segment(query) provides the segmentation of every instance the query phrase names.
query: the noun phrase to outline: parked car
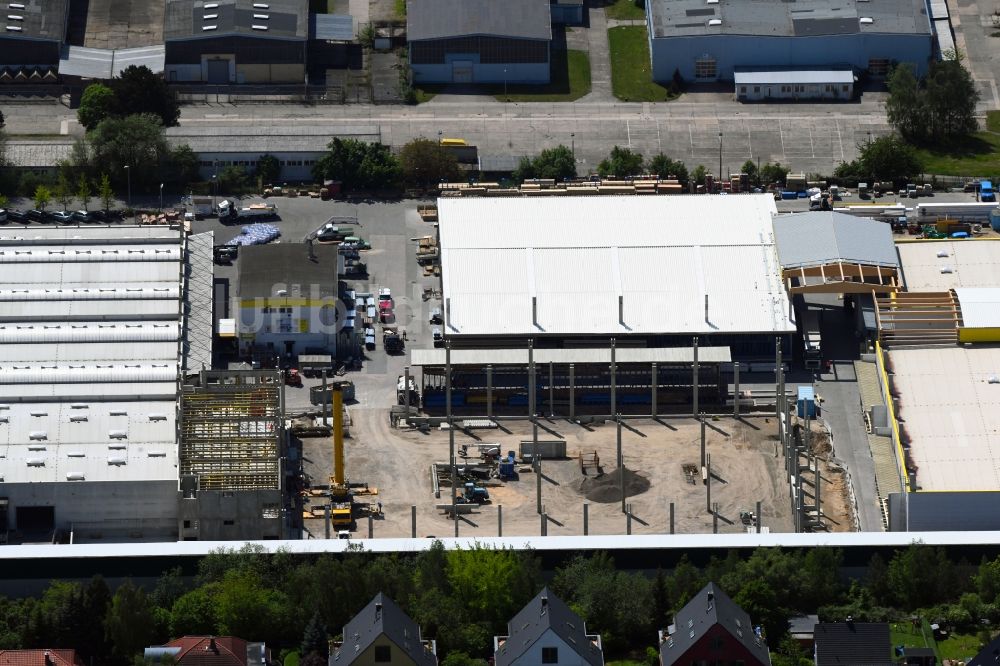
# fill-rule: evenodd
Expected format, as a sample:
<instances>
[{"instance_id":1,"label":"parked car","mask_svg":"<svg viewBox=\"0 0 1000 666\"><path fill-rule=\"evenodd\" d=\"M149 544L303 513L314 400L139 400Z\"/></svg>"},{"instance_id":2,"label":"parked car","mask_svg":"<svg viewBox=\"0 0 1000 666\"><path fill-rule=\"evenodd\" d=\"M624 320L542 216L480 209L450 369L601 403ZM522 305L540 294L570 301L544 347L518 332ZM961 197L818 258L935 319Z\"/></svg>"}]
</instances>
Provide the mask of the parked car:
<instances>
[{"instance_id":1,"label":"parked car","mask_svg":"<svg viewBox=\"0 0 1000 666\"><path fill-rule=\"evenodd\" d=\"M52 214L53 219L59 223L68 224L74 221L73 213L65 210L61 211L57 211Z\"/></svg>"},{"instance_id":2,"label":"parked car","mask_svg":"<svg viewBox=\"0 0 1000 666\"><path fill-rule=\"evenodd\" d=\"M8 213L6 209L2 208L0 208L0 223L6 223L8 220Z\"/></svg>"},{"instance_id":3,"label":"parked car","mask_svg":"<svg viewBox=\"0 0 1000 666\"><path fill-rule=\"evenodd\" d=\"M89 211L83 210L73 211L72 216L73 220L76 221L88 223L93 221L93 216Z\"/></svg>"},{"instance_id":4,"label":"parked car","mask_svg":"<svg viewBox=\"0 0 1000 666\"><path fill-rule=\"evenodd\" d=\"M50 213L36 209L32 209L27 212L27 216L29 220L37 222L48 223L52 222L53 220Z\"/></svg>"},{"instance_id":5,"label":"parked car","mask_svg":"<svg viewBox=\"0 0 1000 666\"><path fill-rule=\"evenodd\" d=\"M7 217L8 221L12 221L25 223L29 221L26 214L22 211L15 209L7 209Z\"/></svg>"},{"instance_id":6,"label":"parked car","mask_svg":"<svg viewBox=\"0 0 1000 666\"><path fill-rule=\"evenodd\" d=\"M392 302L391 290L388 288L379 288L379 302Z\"/></svg>"}]
</instances>

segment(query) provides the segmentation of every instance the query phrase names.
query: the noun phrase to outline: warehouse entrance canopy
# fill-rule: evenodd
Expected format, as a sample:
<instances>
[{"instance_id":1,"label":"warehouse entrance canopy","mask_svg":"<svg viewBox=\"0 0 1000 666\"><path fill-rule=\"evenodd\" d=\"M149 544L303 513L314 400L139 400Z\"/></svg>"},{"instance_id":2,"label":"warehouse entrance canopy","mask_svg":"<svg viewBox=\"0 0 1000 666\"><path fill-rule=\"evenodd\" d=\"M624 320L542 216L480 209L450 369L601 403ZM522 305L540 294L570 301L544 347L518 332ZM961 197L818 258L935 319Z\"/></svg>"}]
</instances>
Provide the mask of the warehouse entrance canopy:
<instances>
[{"instance_id":1,"label":"warehouse entrance canopy","mask_svg":"<svg viewBox=\"0 0 1000 666\"><path fill-rule=\"evenodd\" d=\"M451 350L451 365L528 365L529 355L527 348L504 349L465 349ZM692 364L694 359L693 347L652 348L635 348L625 347L615 349L615 362L623 363ZM554 363L559 364L570 363L579 364L594 363L609 364L611 360L611 349L602 347L579 348L533 349L533 361L538 364ZM444 366L446 362L446 349L416 349L411 352L412 365L417 366ZM699 347L698 354L699 363L731 363L730 347Z\"/></svg>"},{"instance_id":2,"label":"warehouse entrance canopy","mask_svg":"<svg viewBox=\"0 0 1000 666\"><path fill-rule=\"evenodd\" d=\"M782 276L789 293L890 293L899 290L899 262L889 225L878 221L860 218L840 213L823 211L777 216L773 224Z\"/></svg>"}]
</instances>

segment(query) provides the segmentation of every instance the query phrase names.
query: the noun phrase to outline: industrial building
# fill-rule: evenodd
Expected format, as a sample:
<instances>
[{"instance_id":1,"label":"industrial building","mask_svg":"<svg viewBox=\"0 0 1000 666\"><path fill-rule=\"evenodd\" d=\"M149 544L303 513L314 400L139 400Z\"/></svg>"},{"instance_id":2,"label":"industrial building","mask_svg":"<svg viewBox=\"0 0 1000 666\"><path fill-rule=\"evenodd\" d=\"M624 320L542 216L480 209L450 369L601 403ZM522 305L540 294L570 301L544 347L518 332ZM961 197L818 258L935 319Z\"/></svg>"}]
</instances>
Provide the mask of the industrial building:
<instances>
[{"instance_id":1,"label":"industrial building","mask_svg":"<svg viewBox=\"0 0 1000 666\"><path fill-rule=\"evenodd\" d=\"M536 366L535 404L560 415L629 413L644 414L688 409L696 382L701 400L713 404L725 398L721 371L733 360L774 362L777 340L788 349L795 329L776 254L772 221L775 200L766 194L722 197L643 197L441 198L438 203L443 311L442 335L451 348L412 352L413 365L421 367L425 409L444 408L444 365L458 366L451 405L464 413L522 413L529 404L528 360ZM691 371L697 365L697 383Z\"/></svg>"},{"instance_id":2,"label":"industrial building","mask_svg":"<svg viewBox=\"0 0 1000 666\"><path fill-rule=\"evenodd\" d=\"M284 362L298 354L318 353L335 355L340 339L353 336L353 331L347 329L346 311L339 297L339 278L344 272L344 259L336 245L290 243L241 247L238 268L239 318L237 322L240 350L245 357L253 357L264 363Z\"/></svg>"},{"instance_id":3,"label":"industrial building","mask_svg":"<svg viewBox=\"0 0 1000 666\"><path fill-rule=\"evenodd\" d=\"M181 230L164 227L37 227L6 230L0 237L0 403L0 491L7 510L0 515L0 527L11 541L174 540L177 535L178 454L176 435L176 401L178 378L185 372L211 365L212 333L212 233L185 236Z\"/></svg>"},{"instance_id":4,"label":"industrial building","mask_svg":"<svg viewBox=\"0 0 1000 666\"><path fill-rule=\"evenodd\" d=\"M70 1L66 0L20 0L7 3L3 16L4 29L0 36L0 83L51 83L56 80L55 73L58 67L61 46L66 38Z\"/></svg>"},{"instance_id":5,"label":"industrial building","mask_svg":"<svg viewBox=\"0 0 1000 666\"><path fill-rule=\"evenodd\" d=\"M875 298L880 345L876 359L881 385L864 404L874 417L873 427L892 446L900 480L887 499L888 526L892 530L1000 530L1000 441L996 437L1000 396L1000 354L993 343L1000 341L1000 249L995 242L970 240L896 243L905 292Z\"/></svg>"},{"instance_id":6,"label":"industrial building","mask_svg":"<svg viewBox=\"0 0 1000 666\"><path fill-rule=\"evenodd\" d=\"M828 100L851 100L854 95L854 85L857 78L852 69L835 69L808 71L771 69L769 70L737 70L734 75L736 99L745 102L779 100L821 99Z\"/></svg>"},{"instance_id":7,"label":"industrial building","mask_svg":"<svg viewBox=\"0 0 1000 666\"><path fill-rule=\"evenodd\" d=\"M786 69L788 80L778 84L771 97L793 95L806 96L813 84L824 85L816 93L823 97L832 81L816 81L817 72L834 69L864 72L873 77L886 76L894 63L905 62L913 65L918 76L926 73L934 51L932 27L925 0L888 0L881 2L850 0L787 2L780 0L707 0L651 0L646 4L653 80L668 83L677 71L688 82L734 81L739 69ZM792 90L780 93L780 85L792 86Z\"/></svg>"},{"instance_id":8,"label":"industrial building","mask_svg":"<svg viewBox=\"0 0 1000 666\"><path fill-rule=\"evenodd\" d=\"M515 0L503 4L481 0L407 0L407 34L410 66L414 83L507 83L514 84L550 82L550 47L552 39L552 11L548 0Z\"/></svg>"},{"instance_id":9,"label":"industrial building","mask_svg":"<svg viewBox=\"0 0 1000 666\"><path fill-rule=\"evenodd\" d=\"M166 0L163 36L165 41L165 72L168 81L220 84L267 83L306 83L306 50L309 33L308 8L306 0L270 0L263 2L248 0L221 0L217 2L205 2L201 0Z\"/></svg>"},{"instance_id":10,"label":"industrial building","mask_svg":"<svg viewBox=\"0 0 1000 666\"><path fill-rule=\"evenodd\" d=\"M286 445L282 401L283 380L278 370L252 370L218 371L202 370L181 388L179 413L179 452L178 456L179 492L178 531L180 540L260 540L284 538L285 513L283 502L283 473L281 462Z\"/></svg>"}]
</instances>

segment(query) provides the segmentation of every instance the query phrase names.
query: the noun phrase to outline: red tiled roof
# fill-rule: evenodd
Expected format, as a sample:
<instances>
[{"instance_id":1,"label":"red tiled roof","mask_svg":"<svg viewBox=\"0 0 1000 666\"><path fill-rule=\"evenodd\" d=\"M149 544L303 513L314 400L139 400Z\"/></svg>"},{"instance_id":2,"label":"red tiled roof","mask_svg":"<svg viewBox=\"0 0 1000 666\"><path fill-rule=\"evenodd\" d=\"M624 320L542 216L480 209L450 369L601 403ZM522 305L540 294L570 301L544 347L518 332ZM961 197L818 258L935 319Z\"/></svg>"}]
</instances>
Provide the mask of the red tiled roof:
<instances>
[{"instance_id":1,"label":"red tiled roof","mask_svg":"<svg viewBox=\"0 0 1000 666\"><path fill-rule=\"evenodd\" d=\"M180 652L173 658L178 666L246 666L247 660L247 642L243 639L229 636L219 637L197 636L186 636L167 643L164 647L177 647L181 648ZM214 650L212 647L214 641Z\"/></svg>"},{"instance_id":2,"label":"red tiled roof","mask_svg":"<svg viewBox=\"0 0 1000 666\"><path fill-rule=\"evenodd\" d=\"M45 655L49 654L49 666L83 666L83 660L78 657L74 649L32 649L28 650L0 650L0 666L47 666Z\"/></svg>"}]
</instances>

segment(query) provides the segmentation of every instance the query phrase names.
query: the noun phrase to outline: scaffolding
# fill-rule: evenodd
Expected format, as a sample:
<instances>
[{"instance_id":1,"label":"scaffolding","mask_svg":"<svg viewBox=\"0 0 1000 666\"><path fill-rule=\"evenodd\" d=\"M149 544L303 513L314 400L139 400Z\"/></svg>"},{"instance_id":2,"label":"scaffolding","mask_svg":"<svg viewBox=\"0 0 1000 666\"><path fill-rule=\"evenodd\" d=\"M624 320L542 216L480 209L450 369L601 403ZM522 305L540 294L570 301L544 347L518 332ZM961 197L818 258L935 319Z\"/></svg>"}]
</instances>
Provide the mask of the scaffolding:
<instances>
[{"instance_id":1,"label":"scaffolding","mask_svg":"<svg viewBox=\"0 0 1000 666\"><path fill-rule=\"evenodd\" d=\"M197 383L182 386L179 426L179 473L181 477L192 476L198 478L198 489L227 491L281 488L279 462L283 432L281 399L282 379L279 371L272 370L235 371L202 371L197 377Z\"/></svg>"}]
</instances>

